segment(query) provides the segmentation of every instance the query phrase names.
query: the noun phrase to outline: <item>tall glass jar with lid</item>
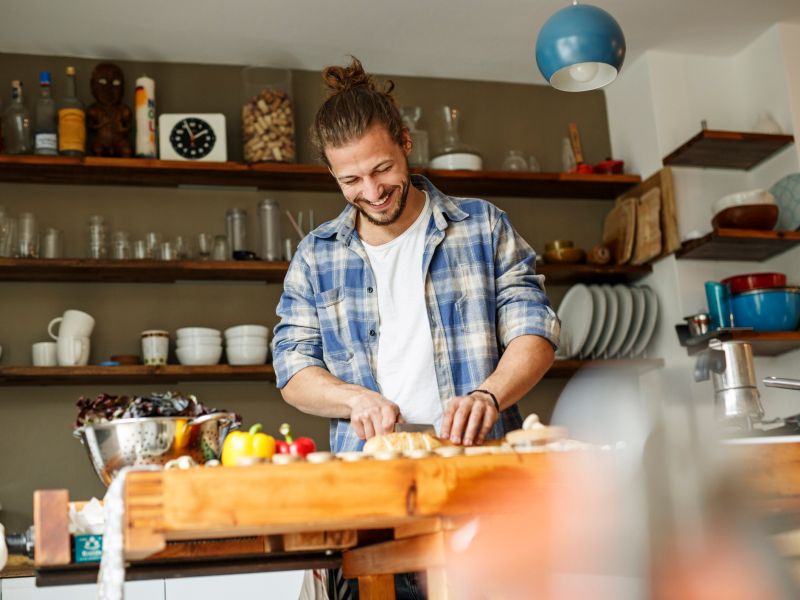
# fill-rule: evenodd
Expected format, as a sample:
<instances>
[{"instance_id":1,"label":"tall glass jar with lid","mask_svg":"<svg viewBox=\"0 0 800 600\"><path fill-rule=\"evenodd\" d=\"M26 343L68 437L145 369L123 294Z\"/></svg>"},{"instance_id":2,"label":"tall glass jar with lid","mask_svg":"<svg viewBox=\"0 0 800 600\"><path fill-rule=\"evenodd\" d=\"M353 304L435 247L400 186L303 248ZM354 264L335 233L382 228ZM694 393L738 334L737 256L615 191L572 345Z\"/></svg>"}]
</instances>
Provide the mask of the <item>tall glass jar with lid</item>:
<instances>
[{"instance_id":1,"label":"tall glass jar with lid","mask_svg":"<svg viewBox=\"0 0 800 600\"><path fill-rule=\"evenodd\" d=\"M242 109L244 160L249 163L262 162L295 162L296 158L294 113L291 99L292 85L291 70L265 67L246 67L242 72L243 105Z\"/></svg>"}]
</instances>

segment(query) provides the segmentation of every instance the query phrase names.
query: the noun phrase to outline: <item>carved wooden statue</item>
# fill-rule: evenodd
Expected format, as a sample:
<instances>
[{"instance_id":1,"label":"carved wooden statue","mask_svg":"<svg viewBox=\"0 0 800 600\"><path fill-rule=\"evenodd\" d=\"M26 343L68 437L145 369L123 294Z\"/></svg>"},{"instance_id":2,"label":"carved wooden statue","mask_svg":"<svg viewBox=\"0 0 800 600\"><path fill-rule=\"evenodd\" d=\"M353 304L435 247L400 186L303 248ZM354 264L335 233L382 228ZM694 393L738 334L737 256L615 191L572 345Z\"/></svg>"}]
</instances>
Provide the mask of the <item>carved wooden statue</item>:
<instances>
[{"instance_id":1,"label":"carved wooden statue","mask_svg":"<svg viewBox=\"0 0 800 600\"><path fill-rule=\"evenodd\" d=\"M87 128L94 133L91 145L91 152L97 156L131 157L132 151L129 135L132 127L133 115L131 109L122 103L124 92L124 74L118 66L111 63L100 63L93 69L91 77L91 90L96 102L87 109Z\"/></svg>"}]
</instances>

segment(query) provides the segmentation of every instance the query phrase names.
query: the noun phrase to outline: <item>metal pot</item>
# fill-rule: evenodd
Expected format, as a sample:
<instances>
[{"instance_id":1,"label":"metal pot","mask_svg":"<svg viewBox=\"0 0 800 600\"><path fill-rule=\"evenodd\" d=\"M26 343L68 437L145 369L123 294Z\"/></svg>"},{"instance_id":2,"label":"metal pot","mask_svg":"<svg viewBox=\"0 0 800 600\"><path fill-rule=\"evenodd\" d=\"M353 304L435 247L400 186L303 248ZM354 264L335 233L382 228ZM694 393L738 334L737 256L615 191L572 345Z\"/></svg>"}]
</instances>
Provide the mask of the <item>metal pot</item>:
<instances>
[{"instance_id":1,"label":"metal pot","mask_svg":"<svg viewBox=\"0 0 800 600\"><path fill-rule=\"evenodd\" d=\"M165 463L180 456L189 455L200 465L209 460L220 458L223 441L228 432L239 427L240 423L234 413L214 413L192 419L183 417L148 417L123 419L83 426L75 430L73 435L80 439L86 449L95 472L106 486L123 467Z\"/></svg>"}]
</instances>

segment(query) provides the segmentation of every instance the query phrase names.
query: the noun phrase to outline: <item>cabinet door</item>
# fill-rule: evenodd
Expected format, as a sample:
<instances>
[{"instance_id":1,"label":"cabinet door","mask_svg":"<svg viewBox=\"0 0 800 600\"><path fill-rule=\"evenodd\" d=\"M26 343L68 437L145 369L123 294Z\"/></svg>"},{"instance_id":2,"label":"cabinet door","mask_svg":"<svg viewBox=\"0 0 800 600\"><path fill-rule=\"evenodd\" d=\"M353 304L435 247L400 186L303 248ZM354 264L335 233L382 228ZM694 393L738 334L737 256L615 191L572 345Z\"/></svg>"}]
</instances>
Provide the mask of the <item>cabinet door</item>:
<instances>
[{"instance_id":1,"label":"cabinet door","mask_svg":"<svg viewBox=\"0 0 800 600\"><path fill-rule=\"evenodd\" d=\"M207 577L169 579L165 580L165 592L166 600L220 600L220 598L236 598L236 600L262 600L269 598L284 600L294 600L298 598L301 590L304 571L286 571L282 572L260 573Z\"/></svg>"},{"instance_id":2,"label":"cabinet door","mask_svg":"<svg viewBox=\"0 0 800 600\"><path fill-rule=\"evenodd\" d=\"M36 587L34 577L25 577L23 578L9 578L0 580L0 599L5 600L96 600L96 584L87 584L64 586L42 587ZM125 600L164 600L164 580L159 580L130 582L125 584Z\"/></svg>"}]
</instances>

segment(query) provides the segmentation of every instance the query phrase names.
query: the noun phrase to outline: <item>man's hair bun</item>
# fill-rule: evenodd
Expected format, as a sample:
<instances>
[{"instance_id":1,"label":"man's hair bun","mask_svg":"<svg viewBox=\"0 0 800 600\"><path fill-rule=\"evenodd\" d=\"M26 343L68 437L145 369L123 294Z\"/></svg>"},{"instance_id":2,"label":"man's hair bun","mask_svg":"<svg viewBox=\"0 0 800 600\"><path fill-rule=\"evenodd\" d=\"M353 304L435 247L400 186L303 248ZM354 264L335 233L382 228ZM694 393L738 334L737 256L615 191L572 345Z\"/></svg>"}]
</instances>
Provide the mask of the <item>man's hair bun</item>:
<instances>
[{"instance_id":1,"label":"man's hair bun","mask_svg":"<svg viewBox=\"0 0 800 600\"><path fill-rule=\"evenodd\" d=\"M348 66L344 67L336 65L325 68L322 75L324 81L329 93L329 97L344 92L360 87L364 87L370 91L378 91L375 82L374 78L366 73L361 62L356 58L351 55L352 63ZM393 82L387 80L383 93L388 94L393 90L394 86Z\"/></svg>"}]
</instances>

